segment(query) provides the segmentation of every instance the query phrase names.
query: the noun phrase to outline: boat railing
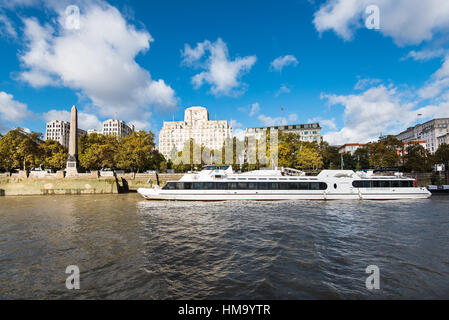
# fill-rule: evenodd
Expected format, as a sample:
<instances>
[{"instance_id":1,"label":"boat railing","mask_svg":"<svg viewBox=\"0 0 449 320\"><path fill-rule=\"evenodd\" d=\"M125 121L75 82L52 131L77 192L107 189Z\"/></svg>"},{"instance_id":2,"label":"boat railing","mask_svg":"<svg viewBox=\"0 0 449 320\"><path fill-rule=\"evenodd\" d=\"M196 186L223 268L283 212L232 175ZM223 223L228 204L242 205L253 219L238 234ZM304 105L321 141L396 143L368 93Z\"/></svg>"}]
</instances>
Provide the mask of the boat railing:
<instances>
[{"instance_id":1,"label":"boat railing","mask_svg":"<svg viewBox=\"0 0 449 320\"><path fill-rule=\"evenodd\" d=\"M282 168L282 170L281 170L285 175L290 176L303 176L306 174L303 171L291 168Z\"/></svg>"}]
</instances>

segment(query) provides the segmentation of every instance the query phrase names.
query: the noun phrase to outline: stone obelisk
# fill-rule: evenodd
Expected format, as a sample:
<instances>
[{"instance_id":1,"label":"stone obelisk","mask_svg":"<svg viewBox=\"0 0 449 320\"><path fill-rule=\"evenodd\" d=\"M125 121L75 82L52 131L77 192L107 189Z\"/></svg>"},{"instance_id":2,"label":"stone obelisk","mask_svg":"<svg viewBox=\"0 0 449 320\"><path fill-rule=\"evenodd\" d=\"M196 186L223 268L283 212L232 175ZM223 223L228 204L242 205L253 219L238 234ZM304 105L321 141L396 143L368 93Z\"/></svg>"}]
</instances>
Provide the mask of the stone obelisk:
<instances>
[{"instance_id":1,"label":"stone obelisk","mask_svg":"<svg viewBox=\"0 0 449 320\"><path fill-rule=\"evenodd\" d=\"M69 141L69 149L66 170L67 175L76 175L78 172L77 167L78 169L78 142L77 138L78 124L77 107L74 105L71 110L70 132Z\"/></svg>"}]
</instances>

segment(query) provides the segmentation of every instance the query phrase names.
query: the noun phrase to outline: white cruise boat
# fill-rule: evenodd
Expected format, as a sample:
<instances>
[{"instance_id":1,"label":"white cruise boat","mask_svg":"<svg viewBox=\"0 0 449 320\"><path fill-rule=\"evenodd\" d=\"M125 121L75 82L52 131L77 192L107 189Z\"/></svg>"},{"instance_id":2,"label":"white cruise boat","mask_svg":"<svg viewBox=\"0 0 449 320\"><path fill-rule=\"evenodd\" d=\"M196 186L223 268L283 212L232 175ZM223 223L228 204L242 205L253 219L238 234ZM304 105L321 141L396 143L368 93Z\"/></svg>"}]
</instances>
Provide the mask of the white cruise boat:
<instances>
[{"instance_id":1,"label":"white cruise boat","mask_svg":"<svg viewBox=\"0 0 449 320\"><path fill-rule=\"evenodd\" d=\"M350 170L324 170L317 176L306 176L300 171L291 169L269 170L258 170L239 174L234 173L231 166L208 166L198 173L190 173L185 175L178 181L169 182L162 188L158 187L152 188L138 188L138 193L149 200L217 201L240 200L265 200L269 201L282 200L341 200L346 199L363 200L427 199L432 194L425 188L417 187L415 180L400 175L390 176L374 176L373 174L360 172L356 173Z\"/></svg>"}]
</instances>

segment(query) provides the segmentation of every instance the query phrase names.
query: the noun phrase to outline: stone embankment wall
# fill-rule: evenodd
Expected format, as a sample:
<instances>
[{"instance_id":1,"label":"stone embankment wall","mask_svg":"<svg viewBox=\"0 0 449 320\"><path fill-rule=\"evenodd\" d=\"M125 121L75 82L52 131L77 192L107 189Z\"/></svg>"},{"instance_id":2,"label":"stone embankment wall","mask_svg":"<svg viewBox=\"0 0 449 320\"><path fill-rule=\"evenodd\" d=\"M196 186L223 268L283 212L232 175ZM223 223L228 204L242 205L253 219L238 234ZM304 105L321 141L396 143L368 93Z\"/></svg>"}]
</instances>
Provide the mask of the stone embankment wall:
<instances>
[{"instance_id":1,"label":"stone embankment wall","mask_svg":"<svg viewBox=\"0 0 449 320\"><path fill-rule=\"evenodd\" d=\"M89 174L79 174L75 176L65 177L62 171L55 174L38 173L34 172L28 175L26 172L11 175L7 174L0 176L0 196L13 196L36 195L72 195L95 194L116 194L120 192L116 177L100 177L97 171Z\"/></svg>"},{"instance_id":2,"label":"stone embankment wall","mask_svg":"<svg viewBox=\"0 0 449 320\"><path fill-rule=\"evenodd\" d=\"M120 187L125 191L135 191L139 188L146 188L153 187L157 185L157 179L156 174L137 174L131 173L129 174L117 174L117 179ZM161 173L163 174L158 174L159 180L159 184L162 188L168 181L178 181L184 174L165 174ZM149 179L151 179L151 184L149 183Z\"/></svg>"},{"instance_id":3,"label":"stone embankment wall","mask_svg":"<svg viewBox=\"0 0 449 320\"><path fill-rule=\"evenodd\" d=\"M157 185L157 179L156 174L136 174L134 173L114 175L112 172L100 173L97 170L87 174L82 173L69 176L65 176L63 171L51 174L43 172L32 172L28 174L23 171L17 174L4 174L0 175L0 196L46 195L72 195L95 194L115 194L125 192L135 192L138 188L153 187ZM168 181L178 181L184 174L158 174L159 180L159 184L162 188ZM151 178L151 184L148 182Z\"/></svg>"}]
</instances>

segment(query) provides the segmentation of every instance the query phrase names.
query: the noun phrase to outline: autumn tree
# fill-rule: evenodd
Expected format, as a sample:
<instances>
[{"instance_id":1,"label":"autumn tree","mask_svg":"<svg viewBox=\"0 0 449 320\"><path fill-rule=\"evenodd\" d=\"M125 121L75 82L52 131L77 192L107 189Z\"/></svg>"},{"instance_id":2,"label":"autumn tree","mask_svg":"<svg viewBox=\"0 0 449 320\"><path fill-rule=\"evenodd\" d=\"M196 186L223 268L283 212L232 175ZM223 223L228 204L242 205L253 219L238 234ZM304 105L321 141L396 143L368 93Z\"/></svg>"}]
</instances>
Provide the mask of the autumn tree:
<instances>
[{"instance_id":1,"label":"autumn tree","mask_svg":"<svg viewBox=\"0 0 449 320\"><path fill-rule=\"evenodd\" d=\"M341 165L341 155L339 154L338 147L328 145L330 144L324 141L320 143L319 148L320 155L322 156L323 166L324 168L329 169L339 169Z\"/></svg>"},{"instance_id":2,"label":"autumn tree","mask_svg":"<svg viewBox=\"0 0 449 320\"><path fill-rule=\"evenodd\" d=\"M1 167L9 171L16 168L20 168L24 170L30 169L36 167L40 161L40 150L39 146L41 142L41 133L27 133L21 127L8 132L7 134L0 139L0 161L2 161Z\"/></svg>"},{"instance_id":3,"label":"autumn tree","mask_svg":"<svg viewBox=\"0 0 449 320\"><path fill-rule=\"evenodd\" d=\"M359 148L353 153L354 160L356 164L354 169L358 170L371 168L370 167L369 156L369 152L367 148L365 147L361 148Z\"/></svg>"},{"instance_id":4,"label":"autumn tree","mask_svg":"<svg viewBox=\"0 0 449 320\"><path fill-rule=\"evenodd\" d=\"M299 135L294 133L280 133L278 140L278 165L282 167L286 167L293 168L296 166L298 154L301 146L301 141Z\"/></svg>"},{"instance_id":5,"label":"autumn tree","mask_svg":"<svg viewBox=\"0 0 449 320\"><path fill-rule=\"evenodd\" d=\"M447 179L446 183L448 183L449 185L449 145L445 143L444 143L440 145L435 154L435 161L438 162L442 163L445 165L445 169L447 174Z\"/></svg>"},{"instance_id":6,"label":"autumn tree","mask_svg":"<svg viewBox=\"0 0 449 320\"><path fill-rule=\"evenodd\" d=\"M130 170L136 172L142 172L146 170L159 170L160 164L161 162L165 161L162 155L155 149L154 136L152 132L139 131L131 133L132 134L123 138L119 141L116 154L114 160L116 167L127 170Z\"/></svg>"},{"instance_id":7,"label":"autumn tree","mask_svg":"<svg viewBox=\"0 0 449 320\"><path fill-rule=\"evenodd\" d=\"M419 144L412 144L406 148L406 154L404 158L405 162L405 169L408 171L422 172L426 172L431 171L433 163L432 162L432 156L424 147Z\"/></svg>"},{"instance_id":8,"label":"autumn tree","mask_svg":"<svg viewBox=\"0 0 449 320\"><path fill-rule=\"evenodd\" d=\"M84 133L79 139L79 158L80 166L86 169L94 170L98 170L104 167L115 167L115 160L114 158L117 153L119 141L115 136L92 133L88 135Z\"/></svg>"},{"instance_id":9,"label":"autumn tree","mask_svg":"<svg viewBox=\"0 0 449 320\"><path fill-rule=\"evenodd\" d=\"M58 142L53 140L46 140L40 144L41 153L40 151L41 158L40 162L44 167L49 169L58 170L65 168L66 163L68 154L67 149Z\"/></svg>"},{"instance_id":10,"label":"autumn tree","mask_svg":"<svg viewBox=\"0 0 449 320\"><path fill-rule=\"evenodd\" d=\"M305 142L301 142L299 150L296 155L296 161L294 167L299 169L306 170L313 170L322 169L323 163L322 157L319 153L319 146L315 143Z\"/></svg>"},{"instance_id":11,"label":"autumn tree","mask_svg":"<svg viewBox=\"0 0 449 320\"><path fill-rule=\"evenodd\" d=\"M369 144L370 166L374 168L387 168L396 167L400 165L399 160L400 162L399 152L403 147L403 143L395 137L389 136L387 138L383 139L378 142Z\"/></svg>"},{"instance_id":12,"label":"autumn tree","mask_svg":"<svg viewBox=\"0 0 449 320\"><path fill-rule=\"evenodd\" d=\"M445 164L446 168L446 170L449 170L449 144L444 143L440 145L435 154L435 160L438 162Z\"/></svg>"}]
</instances>

